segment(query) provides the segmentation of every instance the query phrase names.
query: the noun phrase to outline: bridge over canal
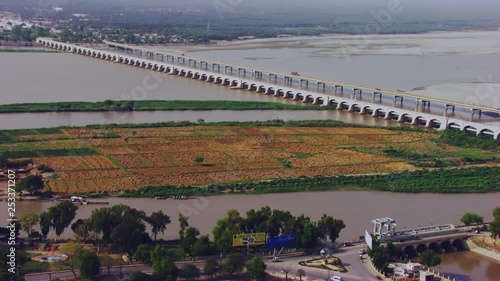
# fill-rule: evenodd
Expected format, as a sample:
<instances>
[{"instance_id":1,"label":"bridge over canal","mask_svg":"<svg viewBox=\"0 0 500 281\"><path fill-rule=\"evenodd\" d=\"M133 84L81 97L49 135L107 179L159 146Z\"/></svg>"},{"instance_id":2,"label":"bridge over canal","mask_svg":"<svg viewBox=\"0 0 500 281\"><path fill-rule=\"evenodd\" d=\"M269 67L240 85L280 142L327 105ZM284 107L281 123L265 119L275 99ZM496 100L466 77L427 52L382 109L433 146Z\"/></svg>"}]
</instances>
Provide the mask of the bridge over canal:
<instances>
[{"instance_id":1,"label":"bridge over canal","mask_svg":"<svg viewBox=\"0 0 500 281\"><path fill-rule=\"evenodd\" d=\"M325 106L360 114L364 114L404 123L438 129L454 129L471 132L480 135L488 135L500 140L500 126L477 122L476 118L484 112L491 114L500 114L500 109L483 106L478 106L413 95L405 92L376 88L344 82L311 78L274 71L218 62L176 54L154 52L122 44L107 42L109 46L118 50L116 51L103 50L66 43L57 42L49 38L37 38L37 42L48 48L73 53L146 69L171 75L175 75L230 87L234 89L241 89L293 100ZM443 116L427 112L422 112L430 107L431 103L443 106ZM455 110L470 111L470 119L466 120L454 117ZM378 103L383 98L390 97L393 101L392 106ZM402 107L404 102L409 102L415 104L415 109L410 109ZM372 101L358 100L365 94L372 95Z\"/></svg>"}]
</instances>

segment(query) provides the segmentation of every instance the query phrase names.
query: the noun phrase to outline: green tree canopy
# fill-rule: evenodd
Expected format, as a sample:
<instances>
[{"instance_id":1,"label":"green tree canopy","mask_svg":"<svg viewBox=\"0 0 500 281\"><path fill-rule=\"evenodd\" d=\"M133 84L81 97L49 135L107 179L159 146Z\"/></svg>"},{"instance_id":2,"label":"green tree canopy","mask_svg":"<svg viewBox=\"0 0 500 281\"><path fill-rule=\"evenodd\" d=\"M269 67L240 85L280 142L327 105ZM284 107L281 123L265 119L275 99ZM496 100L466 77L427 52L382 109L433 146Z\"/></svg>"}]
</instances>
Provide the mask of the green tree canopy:
<instances>
[{"instance_id":1,"label":"green tree canopy","mask_svg":"<svg viewBox=\"0 0 500 281\"><path fill-rule=\"evenodd\" d=\"M65 201L51 207L45 212L40 215L40 223L42 232L45 237L48 233L48 228L46 227L51 227L55 232L56 236L59 237L63 233L64 229L68 227L76 216L76 212L78 208L76 205L69 201Z\"/></svg>"},{"instance_id":2,"label":"green tree canopy","mask_svg":"<svg viewBox=\"0 0 500 281\"><path fill-rule=\"evenodd\" d=\"M266 269L266 265L260 257L253 257L247 265L247 270L251 278L255 279L260 280L265 277L266 273L265 271Z\"/></svg>"},{"instance_id":3,"label":"green tree canopy","mask_svg":"<svg viewBox=\"0 0 500 281\"><path fill-rule=\"evenodd\" d=\"M339 236L341 230L345 228L346 225L344 224L343 220L339 219L335 219L331 216L326 216L328 215L324 214L323 215L318 223L318 228L320 233L320 237L324 239L327 237L332 241L330 242L334 243Z\"/></svg>"},{"instance_id":4,"label":"green tree canopy","mask_svg":"<svg viewBox=\"0 0 500 281\"><path fill-rule=\"evenodd\" d=\"M153 212L148 218L147 216L146 222L151 225L151 227L154 239L156 241L158 232L163 234L167 227L167 225L171 223L170 217L169 216L165 214L160 210L161 211Z\"/></svg>"},{"instance_id":5,"label":"green tree canopy","mask_svg":"<svg viewBox=\"0 0 500 281\"><path fill-rule=\"evenodd\" d=\"M475 213L469 212L467 212L463 214L460 220L463 223L466 225L477 224L483 223L484 222L484 218L481 216Z\"/></svg>"},{"instance_id":6,"label":"green tree canopy","mask_svg":"<svg viewBox=\"0 0 500 281\"><path fill-rule=\"evenodd\" d=\"M19 220L21 227L23 231L27 232L29 241L31 242L31 235L33 231L34 227L39 221L39 216L35 213L33 212L29 212L22 215Z\"/></svg>"},{"instance_id":7,"label":"green tree canopy","mask_svg":"<svg viewBox=\"0 0 500 281\"><path fill-rule=\"evenodd\" d=\"M441 260L439 256L433 251L429 249L421 253L420 258L420 263L428 267L431 267L439 265L441 262Z\"/></svg>"},{"instance_id":8,"label":"green tree canopy","mask_svg":"<svg viewBox=\"0 0 500 281\"><path fill-rule=\"evenodd\" d=\"M204 275L205 275L209 276L212 281L214 276L214 275L218 273L219 271L219 264L217 260L213 259L208 259L207 261L206 259L205 265L203 271Z\"/></svg>"},{"instance_id":9,"label":"green tree canopy","mask_svg":"<svg viewBox=\"0 0 500 281\"><path fill-rule=\"evenodd\" d=\"M18 183L17 190L20 191L26 191L32 194L41 190L44 188L44 184L42 176L36 175L30 175L25 178Z\"/></svg>"},{"instance_id":10,"label":"green tree canopy","mask_svg":"<svg viewBox=\"0 0 500 281\"><path fill-rule=\"evenodd\" d=\"M200 270L195 266L196 265L191 264L184 264L181 271L180 276L183 278L191 281L192 280L197 280L195 279L201 276Z\"/></svg>"},{"instance_id":11,"label":"green tree canopy","mask_svg":"<svg viewBox=\"0 0 500 281\"><path fill-rule=\"evenodd\" d=\"M80 258L80 277L85 280L94 280L95 277L100 273L100 269L101 265L100 260L96 254L92 251L89 251L85 250L81 253Z\"/></svg>"},{"instance_id":12,"label":"green tree canopy","mask_svg":"<svg viewBox=\"0 0 500 281\"><path fill-rule=\"evenodd\" d=\"M138 271L133 273L128 277L127 281L158 281L154 277L145 273Z\"/></svg>"},{"instance_id":13,"label":"green tree canopy","mask_svg":"<svg viewBox=\"0 0 500 281\"><path fill-rule=\"evenodd\" d=\"M227 274L232 275L241 272L245 266L245 257L241 254L237 253L239 254L235 254L229 255L227 259L223 265L223 269Z\"/></svg>"}]
</instances>

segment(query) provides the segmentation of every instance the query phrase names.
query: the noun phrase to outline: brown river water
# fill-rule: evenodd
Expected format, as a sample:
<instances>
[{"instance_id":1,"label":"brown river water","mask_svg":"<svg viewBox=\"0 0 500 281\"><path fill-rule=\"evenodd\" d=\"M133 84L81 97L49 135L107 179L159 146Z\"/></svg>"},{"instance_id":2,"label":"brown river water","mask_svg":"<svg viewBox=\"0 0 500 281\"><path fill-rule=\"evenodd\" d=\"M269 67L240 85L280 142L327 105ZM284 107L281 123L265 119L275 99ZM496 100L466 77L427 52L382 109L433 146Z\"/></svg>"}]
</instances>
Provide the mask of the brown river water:
<instances>
[{"instance_id":1,"label":"brown river water","mask_svg":"<svg viewBox=\"0 0 500 281\"><path fill-rule=\"evenodd\" d=\"M178 228L177 215L180 211L191 210L190 224L200 229L202 233L210 233L217 219L223 216L228 209L235 208L243 213L249 209L268 205L273 208L289 210L295 214L304 213L316 220L324 213L343 219L348 226L341 234L340 240L354 239L371 229L371 219L388 216L397 220L399 230L424 225L448 223L458 224L460 216L467 211L479 213L487 220L491 220L491 210L500 203L500 193L447 195L431 194L404 194L363 191L333 191L328 192L251 195L227 195L189 201L108 198L110 204L125 204L144 210L147 214L160 209L171 216L172 222L163 238L176 238ZM137 93L136 88L144 84L145 79L153 79L148 71L69 54L0 53L0 104L32 102L117 100L126 99ZM192 120L202 118L206 121L242 121L280 119L290 120L307 119L334 119L347 122L377 125L399 125L394 122L337 111L297 111L293 112L273 111L173 111L169 112L129 112L0 114L0 129L28 128L115 123L137 123L179 120ZM495 55L488 61L487 56L454 56L448 59L445 55L439 59L419 58L421 64L410 63L418 58L406 58L401 62L411 64L413 73L404 73L407 78L395 79L374 74L374 69L359 67L363 60L380 64L389 57L361 56L352 58L354 65L345 67L343 75L361 74L351 81L393 88L409 89L419 86L455 82L449 74L442 76L436 75L446 62L456 69L469 63L473 64L472 70L461 72L460 79L475 82L480 64L484 63L486 74L493 73L496 83L498 68L492 67L491 63L499 58ZM148 99L193 100L240 100L294 102L246 91L232 90L221 86L178 77L164 76L151 87L139 98ZM470 252L461 252L442 256L443 262L438 269L462 281L473 280L487 281L500 280L500 265ZM234 51L228 52L227 58L230 62L252 64L286 71L295 70L307 61L302 57L291 61L288 66L283 62L286 57L293 58L301 51L280 50L265 50L266 57L279 58L259 61L239 59ZM52 206L53 202L17 202L17 215L30 211L40 213ZM304 71L308 74L326 78L333 78L326 74L328 62L325 58L311 58L319 68L307 67ZM78 218L88 217L97 206L80 206ZM253 57L264 56L262 51L247 51L241 57ZM196 55L208 55L217 59L221 52L202 52ZM421 77L414 68L432 70ZM0 202L0 210L7 210L6 202ZM1 211L0 218L5 221L7 212ZM386 65L394 67L397 62L391 61ZM67 238L71 236L70 230L62 235ZM341 76L335 79L350 81ZM342 60L331 56L330 60ZM373 77L366 81L361 77Z\"/></svg>"}]
</instances>

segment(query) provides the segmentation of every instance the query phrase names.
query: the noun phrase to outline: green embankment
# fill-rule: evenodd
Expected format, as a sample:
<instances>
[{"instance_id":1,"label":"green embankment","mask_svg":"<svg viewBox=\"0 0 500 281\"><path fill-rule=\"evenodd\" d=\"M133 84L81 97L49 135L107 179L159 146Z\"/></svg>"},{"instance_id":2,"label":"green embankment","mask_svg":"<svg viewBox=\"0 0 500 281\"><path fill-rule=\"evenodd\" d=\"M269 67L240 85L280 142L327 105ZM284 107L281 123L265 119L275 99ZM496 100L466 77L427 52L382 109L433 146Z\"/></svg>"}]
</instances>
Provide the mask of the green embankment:
<instances>
[{"instance_id":1,"label":"green embankment","mask_svg":"<svg viewBox=\"0 0 500 281\"><path fill-rule=\"evenodd\" d=\"M239 101L229 101L223 100L217 101L173 100L169 101L165 100L129 101L113 101L109 100L100 102L64 102L42 103L25 103L0 105L0 113L40 112L74 112L97 111L161 111L184 110L318 110L327 109L326 107L322 107L310 105L298 105L269 102Z\"/></svg>"},{"instance_id":2,"label":"green embankment","mask_svg":"<svg viewBox=\"0 0 500 281\"><path fill-rule=\"evenodd\" d=\"M10 48L0 48L0 53L57 53L57 51L48 50L42 49L34 49Z\"/></svg>"}]
</instances>

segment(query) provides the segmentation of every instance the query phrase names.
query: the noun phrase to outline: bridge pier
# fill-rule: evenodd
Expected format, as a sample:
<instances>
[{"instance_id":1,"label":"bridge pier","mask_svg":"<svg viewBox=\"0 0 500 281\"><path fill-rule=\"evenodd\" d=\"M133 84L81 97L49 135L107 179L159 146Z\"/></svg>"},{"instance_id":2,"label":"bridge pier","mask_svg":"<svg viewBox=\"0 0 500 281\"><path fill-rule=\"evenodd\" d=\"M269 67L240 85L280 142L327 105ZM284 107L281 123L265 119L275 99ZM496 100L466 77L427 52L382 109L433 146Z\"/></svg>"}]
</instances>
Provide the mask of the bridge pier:
<instances>
[{"instance_id":1,"label":"bridge pier","mask_svg":"<svg viewBox=\"0 0 500 281\"><path fill-rule=\"evenodd\" d=\"M244 68L238 68L238 73L239 75L241 71L243 71L243 75L246 76L246 69Z\"/></svg>"},{"instance_id":2,"label":"bridge pier","mask_svg":"<svg viewBox=\"0 0 500 281\"><path fill-rule=\"evenodd\" d=\"M482 113L482 110L478 109L476 109L472 108L471 111L471 119L469 120L473 121L474 120L474 116L476 111L478 112L478 117L481 117Z\"/></svg>"},{"instance_id":3,"label":"bridge pier","mask_svg":"<svg viewBox=\"0 0 500 281\"><path fill-rule=\"evenodd\" d=\"M196 66L197 62L195 59L189 59L188 61L188 65L191 65L191 62L193 62L193 65Z\"/></svg>"},{"instance_id":4,"label":"bridge pier","mask_svg":"<svg viewBox=\"0 0 500 281\"><path fill-rule=\"evenodd\" d=\"M337 89L340 89L340 95L343 95L343 86L339 85L335 85L334 88L334 94L337 94Z\"/></svg>"},{"instance_id":5,"label":"bridge pier","mask_svg":"<svg viewBox=\"0 0 500 281\"><path fill-rule=\"evenodd\" d=\"M448 110L450 107L452 112L454 115L455 110L455 106L451 104L445 104L445 115L448 115Z\"/></svg>"},{"instance_id":6,"label":"bridge pier","mask_svg":"<svg viewBox=\"0 0 500 281\"><path fill-rule=\"evenodd\" d=\"M269 76L269 82L271 80L274 75L274 80L276 83L277 79L277 75L275 74L270 73L268 74Z\"/></svg>"},{"instance_id":7,"label":"bridge pier","mask_svg":"<svg viewBox=\"0 0 500 281\"><path fill-rule=\"evenodd\" d=\"M212 71L214 71L215 67L217 67L217 71L220 71L220 64L214 63L212 63Z\"/></svg>"},{"instance_id":8,"label":"bridge pier","mask_svg":"<svg viewBox=\"0 0 500 281\"><path fill-rule=\"evenodd\" d=\"M177 62L180 62L182 59L182 63L185 64L185 58L183 57L177 57Z\"/></svg>"},{"instance_id":9,"label":"bridge pier","mask_svg":"<svg viewBox=\"0 0 500 281\"><path fill-rule=\"evenodd\" d=\"M395 106L398 100L400 101L400 105L404 104L403 103L403 96L399 96L395 95L394 98L394 104Z\"/></svg>"},{"instance_id":10,"label":"bridge pier","mask_svg":"<svg viewBox=\"0 0 500 281\"><path fill-rule=\"evenodd\" d=\"M284 76L284 82L289 84L293 84L293 78L288 76Z\"/></svg>"},{"instance_id":11,"label":"bridge pier","mask_svg":"<svg viewBox=\"0 0 500 281\"><path fill-rule=\"evenodd\" d=\"M319 91L320 84L322 87L324 92L326 86L325 83L321 82L317 82L317 86L316 90Z\"/></svg>"},{"instance_id":12,"label":"bridge pier","mask_svg":"<svg viewBox=\"0 0 500 281\"><path fill-rule=\"evenodd\" d=\"M258 78L262 78L263 73L260 71L254 71L253 74L254 77Z\"/></svg>"},{"instance_id":13,"label":"bridge pier","mask_svg":"<svg viewBox=\"0 0 500 281\"><path fill-rule=\"evenodd\" d=\"M208 63L204 61L200 61L200 68L203 68L203 65L205 65L205 69L209 68L208 67Z\"/></svg>"},{"instance_id":14,"label":"bridge pier","mask_svg":"<svg viewBox=\"0 0 500 281\"><path fill-rule=\"evenodd\" d=\"M233 67L231 66L224 66L224 69L226 73L229 68L231 73L233 72Z\"/></svg>"},{"instance_id":15,"label":"bridge pier","mask_svg":"<svg viewBox=\"0 0 500 281\"><path fill-rule=\"evenodd\" d=\"M373 93L373 97L372 100L375 101L375 99L378 95L379 99L379 103L382 99L382 94L383 93L379 92L374 91Z\"/></svg>"},{"instance_id":16,"label":"bridge pier","mask_svg":"<svg viewBox=\"0 0 500 281\"><path fill-rule=\"evenodd\" d=\"M300 79L300 86L302 87L303 82L305 82L306 86L307 89L308 87L308 83L309 83L307 79Z\"/></svg>"},{"instance_id":17,"label":"bridge pier","mask_svg":"<svg viewBox=\"0 0 500 281\"><path fill-rule=\"evenodd\" d=\"M351 97L351 99L355 99L354 100L356 99L356 95L359 94L360 99L362 96L362 91L361 89L353 88L353 93Z\"/></svg>"}]
</instances>

